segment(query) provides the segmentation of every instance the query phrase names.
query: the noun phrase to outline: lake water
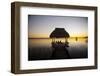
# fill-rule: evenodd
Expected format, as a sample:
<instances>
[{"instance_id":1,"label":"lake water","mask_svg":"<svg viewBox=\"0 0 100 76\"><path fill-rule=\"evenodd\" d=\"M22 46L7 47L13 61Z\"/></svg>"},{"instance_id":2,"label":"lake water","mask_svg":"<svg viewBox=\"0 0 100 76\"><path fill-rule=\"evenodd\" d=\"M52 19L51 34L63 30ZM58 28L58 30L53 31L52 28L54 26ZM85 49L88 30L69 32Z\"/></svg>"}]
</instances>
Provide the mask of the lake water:
<instances>
[{"instance_id":1,"label":"lake water","mask_svg":"<svg viewBox=\"0 0 100 76\"><path fill-rule=\"evenodd\" d=\"M87 40L86 38L78 38L78 40L77 40L74 38L70 38L69 40L68 38L69 45L70 46L65 48L67 49L63 48L56 48L54 51L54 48L52 46L52 39L28 39L28 60L43 60L58 59L71 59L84 58L88 58L88 48L87 43L88 45ZM56 39L56 41L60 40L62 42L66 41L64 40L66 39Z\"/></svg>"}]
</instances>

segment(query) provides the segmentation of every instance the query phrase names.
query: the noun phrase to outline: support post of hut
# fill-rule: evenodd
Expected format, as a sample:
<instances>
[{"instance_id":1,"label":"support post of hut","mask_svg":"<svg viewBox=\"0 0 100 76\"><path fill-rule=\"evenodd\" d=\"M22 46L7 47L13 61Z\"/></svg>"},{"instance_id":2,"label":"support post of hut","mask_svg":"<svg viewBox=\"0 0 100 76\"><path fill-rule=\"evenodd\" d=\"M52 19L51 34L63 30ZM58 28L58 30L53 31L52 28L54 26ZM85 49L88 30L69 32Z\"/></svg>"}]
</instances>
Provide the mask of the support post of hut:
<instances>
[{"instance_id":1,"label":"support post of hut","mask_svg":"<svg viewBox=\"0 0 100 76\"><path fill-rule=\"evenodd\" d=\"M68 41L66 37L65 38L65 43L69 42Z\"/></svg>"},{"instance_id":2,"label":"support post of hut","mask_svg":"<svg viewBox=\"0 0 100 76\"><path fill-rule=\"evenodd\" d=\"M53 39L52 37L52 41L53 43Z\"/></svg>"},{"instance_id":3,"label":"support post of hut","mask_svg":"<svg viewBox=\"0 0 100 76\"><path fill-rule=\"evenodd\" d=\"M55 38L52 38L52 42L55 42Z\"/></svg>"},{"instance_id":4,"label":"support post of hut","mask_svg":"<svg viewBox=\"0 0 100 76\"><path fill-rule=\"evenodd\" d=\"M55 43L55 39L54 37L54 41Z\"/></svg>"},{"instance_id":5,"label":"support post of hut","mask_svg":"<svg viewBox=\"0 0 100 76\"><path fill-rule=\"evenodd\" d=\"M54 42L54 38L52 38L52 42Z\"/></svg>"},{"instance_id":6,"label":"support post of hut","mask_svg":"<svg viewBox=\"0 0 100 76\"><path fill-rule=\"evenodd\" d=\"M68 38L65 38L65 46L69 47L69 45Z\"/></svg>"}]
</instances>

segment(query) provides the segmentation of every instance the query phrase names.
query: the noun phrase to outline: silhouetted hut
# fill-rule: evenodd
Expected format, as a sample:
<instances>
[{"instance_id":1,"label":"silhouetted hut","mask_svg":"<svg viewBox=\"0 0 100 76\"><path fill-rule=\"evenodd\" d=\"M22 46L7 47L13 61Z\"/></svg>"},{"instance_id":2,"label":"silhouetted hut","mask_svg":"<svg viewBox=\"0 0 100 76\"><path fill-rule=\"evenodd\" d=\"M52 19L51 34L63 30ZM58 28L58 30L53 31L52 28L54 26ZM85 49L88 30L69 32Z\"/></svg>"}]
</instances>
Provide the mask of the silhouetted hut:
<instances>
[{"instance_id":1,"label":"silhouetted hut","mask_svg":"<svg viewBox=\"0 0 100 76\"><path fill-rule=\"evenodd\" d=\"M67 42L67 40L70 36L68 32L65 32L67 31L63 28L55 28L55 30L50 34L50 38L52 38L52 42L55 42L55 39L58 38L65 38L65 42Z\"/></svg>"}]
</instances>

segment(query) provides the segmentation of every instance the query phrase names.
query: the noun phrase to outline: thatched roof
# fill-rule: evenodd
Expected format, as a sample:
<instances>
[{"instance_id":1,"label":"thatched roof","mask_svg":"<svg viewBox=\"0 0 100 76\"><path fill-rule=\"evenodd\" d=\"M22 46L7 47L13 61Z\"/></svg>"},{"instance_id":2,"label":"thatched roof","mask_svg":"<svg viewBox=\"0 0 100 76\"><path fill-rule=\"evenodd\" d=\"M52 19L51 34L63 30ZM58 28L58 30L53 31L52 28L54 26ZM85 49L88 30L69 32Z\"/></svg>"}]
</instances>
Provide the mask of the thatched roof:
<instances>
[{"instance_id":1,"label":"thatched roof","mask_svg":"<svg viewBox=\"0 0 100 76\"><path fill-rule=\"evenodd\" d=\"M64 28L55 28L55 30L50 34L50 38L59 38L68 37L66 38L70 37L69 33L67 32L66 31Z\"/></svg>"}]
</instances>

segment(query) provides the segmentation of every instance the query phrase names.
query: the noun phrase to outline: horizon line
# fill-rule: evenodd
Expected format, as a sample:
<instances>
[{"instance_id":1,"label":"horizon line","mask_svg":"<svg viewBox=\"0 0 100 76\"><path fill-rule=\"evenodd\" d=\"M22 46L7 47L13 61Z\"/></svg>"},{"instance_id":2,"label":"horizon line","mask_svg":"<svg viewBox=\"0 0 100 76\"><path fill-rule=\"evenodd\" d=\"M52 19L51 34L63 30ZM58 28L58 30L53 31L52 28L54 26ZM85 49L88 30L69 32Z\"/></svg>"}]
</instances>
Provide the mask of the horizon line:
<instances>
[{"instance_id":1,"label":"horizon line","mask_svg":"<svg viewBox=\"0 0 100 76\"><path fill-rule=\"evenodd\" d=\"M43 37L39 38L38 37L36 38L27 38L30 39L50 39L50 37L46 37L42 38ZM82 37L68 37L71 38L88 38L88 36L84 36Z\"/></svg>"}]
</instances>

